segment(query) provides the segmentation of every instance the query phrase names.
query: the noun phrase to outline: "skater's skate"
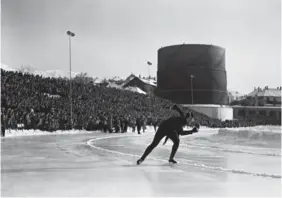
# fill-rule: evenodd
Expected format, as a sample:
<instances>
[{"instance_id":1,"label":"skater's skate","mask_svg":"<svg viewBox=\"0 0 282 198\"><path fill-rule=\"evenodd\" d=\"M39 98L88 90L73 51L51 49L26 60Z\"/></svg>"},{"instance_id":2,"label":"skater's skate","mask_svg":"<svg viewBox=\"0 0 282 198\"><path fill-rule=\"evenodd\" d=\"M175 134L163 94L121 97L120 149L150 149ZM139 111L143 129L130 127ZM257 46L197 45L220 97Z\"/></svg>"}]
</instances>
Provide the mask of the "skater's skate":
<instances>
[{"instance_id":1,"label":"skater's skate","mask_svg":"<svg viewBox=\"0 0 282 198\"><path fill-rule=\"evenodd\" d=\"M178 164L176 163L178 162L173 159L169 159L169 163L176 164Z\"/></svg>"},{"instance_id":2,"label":"skater's skate","mask_svg":"<svg viewBox=\"0 0 282 198\"><path fill-rule=\"evenodd\" d=\"M144 160L143 159L139 159L138 161L137 159L137 165L140 165Z\"/></svg>"}]
</instances>

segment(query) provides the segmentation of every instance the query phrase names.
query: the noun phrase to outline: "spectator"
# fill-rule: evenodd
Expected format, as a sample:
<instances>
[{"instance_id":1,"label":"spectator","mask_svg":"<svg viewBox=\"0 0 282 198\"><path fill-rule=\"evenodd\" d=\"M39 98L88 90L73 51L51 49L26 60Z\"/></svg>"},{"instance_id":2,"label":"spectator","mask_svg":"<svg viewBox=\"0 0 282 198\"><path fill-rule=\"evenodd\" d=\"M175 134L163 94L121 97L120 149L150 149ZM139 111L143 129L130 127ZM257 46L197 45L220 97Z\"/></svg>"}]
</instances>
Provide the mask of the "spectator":
<instances>
[{"instance_id":1,"label":"spectator","mask_svg":"<svg viewBox=\"0 0 282 198\"><path fill-rule=\"evenodd\" d=\"M5 128L17 128L18 125L23 125L25 129L37 129L53 131L56 130L66 130L71 128L69 97L69 81L61 78L43 78L42 76L10 71L5 71L1 69L1 103L2 107L1 112L5 118L3 121ZM72 83L73 119L73 128L78 129L88 128L92 130L101 129L105 131L111 131L110 128L114 128L116 132L127 131L128 126L132 126L134 131L136 125L139 135L142 127L144 132L146 125L153 125L156 130L157 124L176 112L169 110L173 103L156 97L152 97L152 107L150 111L147 102L147 96L133 92L100 86L73 81ZM193 111L195 120L201 125L213 127L226 127L249 126L259 124L279 124L282 122L271 119L266 116L262 117L256 116L250 121L246 121L242 119L235 122L223 122ZM150 112L152 115L146 122L145 118L149 118ZM192 111L187 108L184 108L185 111ZM156 123L151 119L157 119ZM100 125L97 126L97 120ZM92 120L88 119L92 116Z\"/></svg>"},{"instance_id":2,"label":"spectator","mask_svg":"<svg viewBox=\"0 0 282 198\"><path fill-rule=\"evenodd\" d=\"M1 136L4 137L5 137L5 120L6 118L5 117L4 110L2 110L1 115Z\"/></svg>"}]
</instances>

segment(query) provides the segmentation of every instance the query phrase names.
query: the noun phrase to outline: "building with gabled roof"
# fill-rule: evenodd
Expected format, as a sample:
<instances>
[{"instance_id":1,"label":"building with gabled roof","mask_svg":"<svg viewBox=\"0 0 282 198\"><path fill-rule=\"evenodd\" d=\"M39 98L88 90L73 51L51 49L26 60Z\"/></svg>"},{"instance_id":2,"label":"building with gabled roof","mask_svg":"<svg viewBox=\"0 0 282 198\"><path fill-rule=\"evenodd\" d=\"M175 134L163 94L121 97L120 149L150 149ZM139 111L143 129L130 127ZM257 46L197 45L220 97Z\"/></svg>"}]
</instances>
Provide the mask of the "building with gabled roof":
<instances>
[{"instance_id":1,"label":"building with gabled roof","mask_svg":"<svg viewBox=\"0 0 282 198\"><path fill-rule=\"evenodd\" d=\"M151 79L143 79L133 74L132 73L129 77L128 76L122 85L121 85L124 89L128 87L137 87L148 94L150 93L153 94L155 89L157 86L157 82L155 80Z\"/></svg>"},{"instance_id":2,"label":"building with gabled roof","mask_svg":"<svg viewBox=\"0 0 282 198\"><path fill-rule=\"evenodd\" d=\"M247 98L251 99L254 101L254 105L257 106L263 106L268 105L277 106L281 106L281 87L273 88L268 88L268 86L267 85L264 89L258 88L256 88L251 92L247 95Z\"/></svg>"}]
</instances>

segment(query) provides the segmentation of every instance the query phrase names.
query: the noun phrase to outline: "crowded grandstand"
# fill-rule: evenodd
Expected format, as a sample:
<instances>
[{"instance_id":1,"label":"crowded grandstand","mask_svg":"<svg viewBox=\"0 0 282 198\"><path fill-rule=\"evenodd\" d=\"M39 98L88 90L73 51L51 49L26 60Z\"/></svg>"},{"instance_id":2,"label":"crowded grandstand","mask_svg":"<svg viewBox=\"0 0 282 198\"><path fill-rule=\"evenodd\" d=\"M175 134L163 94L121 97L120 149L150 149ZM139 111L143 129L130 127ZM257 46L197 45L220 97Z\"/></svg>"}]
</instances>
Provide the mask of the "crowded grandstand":
<instances>
[{"instance_id":1,"label":"crowded grandstand","mask_svg":"<svg viewBox=\"0 0 282 198\"><path fill-rule=\"evenodd\" d=\"M59 78L45 77L24 72L16 71L8 71L1 69L1 119L2 131L5 129L39 129L45 131L67 130L71 129L102 130L105 132L127 132L129 127L140 134L141 128L145 131L147 126L150 125L156 128L161 121L176 113L171 110L173 103L169 101L153 96L149 96L145 94L123 89L108 86L108 84L96 84L91 81L88 82L76 80L72 80L72 93L73 115L72 122L70 119L69 80L64 78ZM280 118L274 122L269 119L264 119L270 115L263 114L259 115L253 114L248 118L221 121L189 109L183 107L184 110L192 112L196 121L202 126L213 127L232 127L253 126L259 124L281 124L281 109L280 112ZM148 105L151 99L151 107Z\"/></svg>"}]
</instances>

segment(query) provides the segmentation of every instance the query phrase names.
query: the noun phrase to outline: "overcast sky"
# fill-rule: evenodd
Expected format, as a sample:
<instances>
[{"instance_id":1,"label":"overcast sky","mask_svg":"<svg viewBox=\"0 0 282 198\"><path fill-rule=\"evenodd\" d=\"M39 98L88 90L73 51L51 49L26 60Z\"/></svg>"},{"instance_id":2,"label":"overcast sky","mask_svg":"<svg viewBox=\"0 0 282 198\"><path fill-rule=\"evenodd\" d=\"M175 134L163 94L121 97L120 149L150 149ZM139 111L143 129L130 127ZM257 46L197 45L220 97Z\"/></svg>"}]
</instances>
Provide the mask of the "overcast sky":
<instances>
[{"instance_id":1,"label":"overcast sky","mask_svg":"<svg viewBox=\"0 0 282 198\"><path fill-rule=\"evenodd\" d=\"M233 90L245 93L251 92L254 86L263 86L276 87L281 84L281 4L280 0L2 0L2 32L1 36L2 58L2 63L14 68L18 68L22 65L29 65L40 70L62 69L68 72L68 38L65 31L70 30L76 34L72 41L73 61L73 71L80 72L86 72L92 76L118 76L125 77L131 73L140 74L144 76L148 74L146 60L152 61L151 73L156 77L157 65L157 50L163 46L186 43L212 44L221 46L226 49L226 65L228 85L229 90Z\"/></svg>"}]
</instances>

